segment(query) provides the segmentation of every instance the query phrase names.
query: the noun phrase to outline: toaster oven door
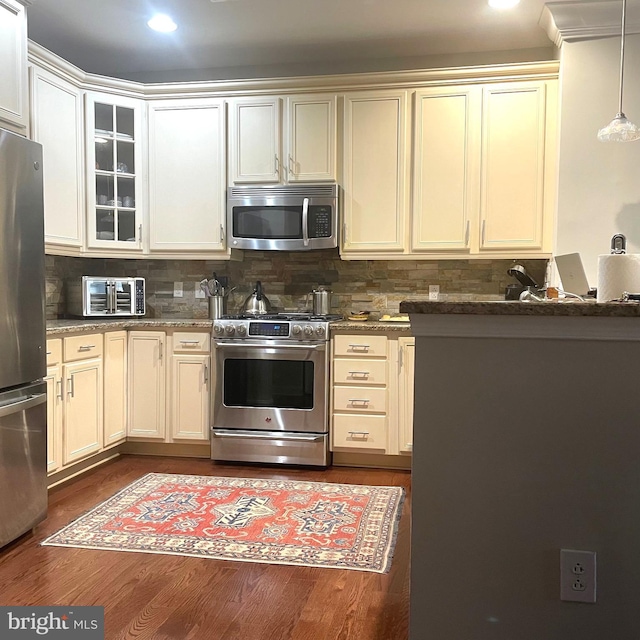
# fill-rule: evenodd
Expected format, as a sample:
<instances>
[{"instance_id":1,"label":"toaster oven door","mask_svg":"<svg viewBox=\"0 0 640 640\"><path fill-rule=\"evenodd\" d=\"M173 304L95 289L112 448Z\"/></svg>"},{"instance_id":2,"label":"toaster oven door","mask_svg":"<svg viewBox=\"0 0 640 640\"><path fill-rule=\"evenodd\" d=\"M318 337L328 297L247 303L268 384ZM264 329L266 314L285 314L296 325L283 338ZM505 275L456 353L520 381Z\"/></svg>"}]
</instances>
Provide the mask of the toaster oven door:
<instances>
[{"instance_id":1,"label":"toaster oven door","mask_svg":"<svg viewBox=\"0 0 640 640\"><path fill-rule=\"evenodd\" d=\"M85 303L84 307L85 315L94 316L128 316L135 315L136 309L136 291L134 279L91 279L84 282Z\"/></svg>"}]
</instances>

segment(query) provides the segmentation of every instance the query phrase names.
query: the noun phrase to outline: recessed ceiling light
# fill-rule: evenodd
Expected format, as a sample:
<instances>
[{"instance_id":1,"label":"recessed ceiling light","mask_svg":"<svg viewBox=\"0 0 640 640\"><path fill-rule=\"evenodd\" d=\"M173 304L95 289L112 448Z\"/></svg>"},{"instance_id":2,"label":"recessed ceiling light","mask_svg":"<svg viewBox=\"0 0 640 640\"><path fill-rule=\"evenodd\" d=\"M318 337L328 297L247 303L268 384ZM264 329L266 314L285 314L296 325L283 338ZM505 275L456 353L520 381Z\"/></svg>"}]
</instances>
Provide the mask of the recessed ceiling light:
<instances>
[{"instance_id":1,"label":"recessed ceiling light","mask_svg":"<svg viewBox=\"0 0 640 640\"><path fill-rule=\"evenodd\" d=\"M152 29L161 32L166 33L174 31L177 29L177 24L173 21L171 17L165 14L155 14L146 24Z\"/></svg>"},{"instance_id":2,"label":"recessed ceiling light","mask_svg":"<svg viewBox=\"0 0 640 640\"><path fill-rule=\"evenodd\" d=\"M516 6L521 0L488 0L488 5L494 8L501 9L510 8Z\"/></svg>"}]
</instances>

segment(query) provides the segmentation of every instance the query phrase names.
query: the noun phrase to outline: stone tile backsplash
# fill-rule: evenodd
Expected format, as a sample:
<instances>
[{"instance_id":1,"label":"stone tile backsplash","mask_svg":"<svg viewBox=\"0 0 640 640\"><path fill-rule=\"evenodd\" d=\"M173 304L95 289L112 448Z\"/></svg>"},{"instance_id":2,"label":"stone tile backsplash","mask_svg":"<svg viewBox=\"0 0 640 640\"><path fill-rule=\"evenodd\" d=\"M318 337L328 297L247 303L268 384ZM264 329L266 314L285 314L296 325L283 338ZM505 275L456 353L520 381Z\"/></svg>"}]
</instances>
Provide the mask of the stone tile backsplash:
<instances>
[{"instance_id":1,"label":"stone tile backsplash","mask_svg":"<svg viewBox=\"0 0 640 640\"><path fill-rule=\"evenodd\" d=\"M48 319L65 317L65 282L85 275L142 277L146 279L147 317L207 318L208 314L208 300L195 297L201 279L212 277L213 273L229 278L230 286L237 288L229 296L228 313L236 313L258 279L262 282L264 291L274 308L287 311L306 310L306 294L320 284L332 290L332 312L344 314L362 310L396 313L402 299L428 299L429 285L440 285L440 300L479 300L502 299L506 285L516 281L505 273L511 264L520 263L538 283L543 284L547 260L449 260L343 261L336 249L305 252L274 252L246 251L241 261L165 260L82 258L46 255L46 310ZM183 298L173 298L174 282L183 282Z\"/></svg>"}]
</instances>

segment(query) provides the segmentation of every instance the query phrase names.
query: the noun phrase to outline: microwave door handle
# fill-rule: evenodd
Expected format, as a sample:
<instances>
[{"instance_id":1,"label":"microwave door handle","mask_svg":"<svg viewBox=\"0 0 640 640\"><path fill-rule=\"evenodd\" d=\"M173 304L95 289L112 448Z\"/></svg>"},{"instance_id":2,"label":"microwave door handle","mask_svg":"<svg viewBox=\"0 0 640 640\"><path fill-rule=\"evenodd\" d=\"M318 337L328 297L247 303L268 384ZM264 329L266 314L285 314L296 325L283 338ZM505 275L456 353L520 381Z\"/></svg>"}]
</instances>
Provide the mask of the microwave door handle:
<instances>
[{"instance_id":1,"label":"microwave door handle","mask_svg":"<svg viewBox=\"0 0 640 640\"><path fill-rule=\"evenodd\" d=\"M309 198L303 198L302 211L302 220L303 240L303 244L306 248L309 244L308 216Z\"/></svg>"}]
</instances>

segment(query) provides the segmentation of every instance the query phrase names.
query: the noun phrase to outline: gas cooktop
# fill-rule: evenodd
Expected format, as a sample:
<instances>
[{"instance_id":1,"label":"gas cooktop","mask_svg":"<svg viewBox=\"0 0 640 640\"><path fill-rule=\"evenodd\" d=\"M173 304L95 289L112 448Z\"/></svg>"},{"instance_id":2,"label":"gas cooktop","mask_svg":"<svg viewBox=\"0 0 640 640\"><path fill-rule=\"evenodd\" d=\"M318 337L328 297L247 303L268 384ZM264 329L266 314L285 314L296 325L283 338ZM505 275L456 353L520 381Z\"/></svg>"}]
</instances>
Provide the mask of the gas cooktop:
<instances>
[{"instance_id":1,"label":"gas cooktop","mask_svg":"<svg viewBox=\"0 0 640 640\"><path fill-rule=\"evenodd\" d=\"M310 313L300 312L280 312L258 315L249 314L227 315L222 316L219 320L240 320L263 321L300 321L329 322L343 319L342 315L335 314L323 315L315 315Z\"/></svg>"}]
</instances>

